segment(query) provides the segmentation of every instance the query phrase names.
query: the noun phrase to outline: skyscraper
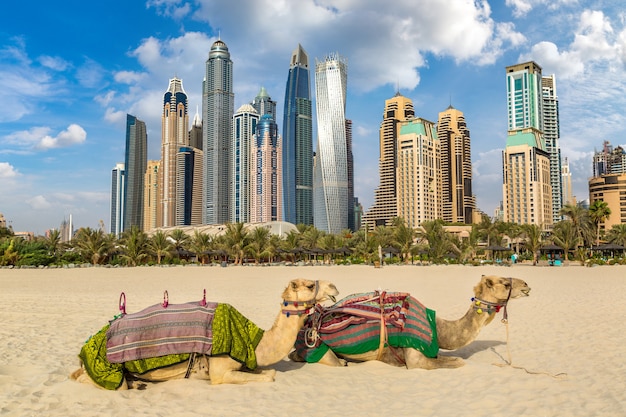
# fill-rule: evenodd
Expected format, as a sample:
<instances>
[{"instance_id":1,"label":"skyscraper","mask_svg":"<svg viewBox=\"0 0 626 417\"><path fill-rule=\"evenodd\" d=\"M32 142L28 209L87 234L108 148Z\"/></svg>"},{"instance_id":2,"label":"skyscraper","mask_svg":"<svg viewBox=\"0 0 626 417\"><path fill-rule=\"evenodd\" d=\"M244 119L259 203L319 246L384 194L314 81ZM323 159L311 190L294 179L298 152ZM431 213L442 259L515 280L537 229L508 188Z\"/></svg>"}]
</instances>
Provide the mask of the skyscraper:
<instances>
[{"instance_id":1,"label":"skyscraper","mask_svg":"<svg viewBox=\"0 0 626 417\"><path fill-rule=\"evenodd\" d=\"M246 223L250 221L251 165L253 158L251 151L253 137L256 133L259 119L259 115L253 106L249 104L243 104L234 115L232 144L231 149L232 154L231 169L232 184L230 209L231 211L230 218L232 222L241 222Z\"/></svg>"},{"instance_id":2,"label":"skyscraper","mask_svg":"<svg viewBox=\"0 0 626 417\"><path fill-rule=\"evenodd\" d=\"M267 91L265 87L261 87L259 92L251 104L254 108L260 117L269 114L276 121L276 102L272 100Z\"/></svg>"},{"instance_id":3,"label":"skyscraper","mask_svg":"<svg viewBox=\"0 0 626 417\"><path fill-rule=\"evenodd\" d=\"M552 191L552 200L553 220L554 224L564 218L560 213L563 203L563 188L561 172L561 152L559 144L560 134L559 114L558 99L556 87L556 78L554 74L542 77L543 118L543 129L545 145L550 158L550 180Z\"/></svg>"},{"instance_id":4,"label":"skyscraper","mask_svg":"<svg viewBox=\"0 0 626 417\"><path fill-rule=\"evenodd\" d=\"M143 230L143 203L144 177L147 166L147 135L145 123L134 116L127 114L126 131L126 142L125 165L126 178L124 184L124 209L123 231L130 230L134 225Z\"/></svg>"},{"instance_id":5,"label":"skyscraper","mask_svg":"<svg viewBox=\"0 0 626 417\"><path fill-rule=\"evenodd\" d=\"M189 142L188 129L189 124L188 113L188 101L181 80L175 77L170 80L168 89L164 95L162 117L161 163L159 172L160 176L159 187L160 198L159 199L161 218L158 226L169 227L178 224L176 211L177 203L177 155L181 147L187 147Z\"/></svg>"},{"instance_id":6,"label":"skyscraper","mask_svg":"<svg viewBox=\"0 0 626 417\"><path fill-rule=\"evenodd\" d=\"M528 62L506 67L506 73L508 123L508 133L505 150L503 152L503 212L505 221L521 224L536 224L544 230L551 230L553 223L553 207L550 162L550 154L546 149L544 137L543 93L541 67L534 62Z\"/></svg>"},{"instance_id":7,"label":"skyscraper","mask_svg":"<svg viewBox=\"0 0 626 417\"><path fill-rule=\"evenodd\" d=\"M110 233L119 237L123 230L124 208L124 191L125 171L123 163L117 163L112 171L111 192L111 204Z\"/></svg>"},{"instance_id":8,"label":"skyscraper","mask_svg":"<svg viewBox=\"0 0 626 417\"><path fill-rule=\"evenodd\" d=\"M204 172L203 205L203 224L221 224L229 221L230 172L230 147L232 135L232 119L234 111L233 72L233 64L226 44L220 39L213 43L209 53L203 85L203 143L204 161L203 168Z\"/></svg>"},{"instance_id":9,"label":"skyscraper","mask_svg":"<svg viewBox=\"0 0 626 417\"><path fill-rule=\"evenodd\" d=\"M157 227L157 219L160 218L159 193L159 169L161 162L160 160L149 160L147 163L147 167L144 179L144 212L143 217L144 231L149 232Z\"/></svg>"},{"instance_id":10,"label":"skyscraper","mask_svg":"<svg viewBox=\"0 0 626 417\"><path fill-rule=\"evenodd\" d=\"M443 208L442 217L445 222L471 224L473 220L473 213L475 209L475 200L472 190L472 171L471 154L470 133L467 127L463 112L450 106L438 115L437 134L440 146L442 185L442 200Z\"/></svg>"},{"instance_id":11,"label":"skyscraper","mask_svg":"<svg viewBox=\"0 0 626 417\"><path fill-rule=\"evenodd\" d=\"M314 188L313 192L314 210L314 223L315 227L328 233L338 233L349 227L349 213L354 211L348 208L354 204L353 199L349 195L348 147L346 123L347 62L337 54L330 54L322 60L316 60L316 102L318 134L318 139L316 157L314 168Z\"/></svg>"},{"instance_id":12,"label":"skyscraper","mask_svg":"<svg viewBox=\"0 0 626 417\"><path fill-rule=\"evenodd\" d=\"M250 167L250 222L255 223L282 220L282 158L281 139L278 133L277 124L269 112L268 113L262 116L258 124L256 133L251 144L250 156L251 160Z\"/></svg>"},{"instance_id":13,"label":"skyscraper","mask_svg":"<svg viewBox=\"0 0 626 417\"><path fill-rule=\"evenodd\" d=\"M310 91L309 58L302 46L298 45L291 57L289 73L286 85L283 124L283 208L285 221L295 224L313 225L313 164L312 135L312 104Z\"/></svg>"},{"instance_id":14,"label":"skyscraper","mask_svg":"<svg viewBox=\"0 0 626 417\"><path fill-rule=\"evenodd\" d=\"M563 201L563 205L574 204L576 203L575 197L573 193L572 182L572 178L571 171L569 165L568 158L566 157L562 165L562 187Z\"/></svg>"},{"instance_id":15,"label":"skyscraper","mask_svg":"<svg viewBox=\"0 0 626 417\"><path fill-rule=\"evenodd\" d=\"M440 147L434 122L419 118L414 118L401 123L399 130L397 161L397 194L398 216L405 220L408 226L414 228L420 226L423 222L442 218L442 183L440 169Z\"/></svg>"},{"instance_id":16,"label":"skyscraper","mask_svg":"<svg viewBox=\"0 0 626 417\"><path fill-rule=\"evenodd\" d=\"M176 225L197 225L201 224L202 218L202 182L198 181L202 163L202 150L189 146L182 146L176 154L176 194L175 199L176 203L175 210L176 215L175 222Z\"/></svg>"},{"instance_id":17,"label":"skyscraper","mask_svg":"<svg viewBox=\"0 0 626 417\"><path fill-rule=\"evenodd\" d=\"M540 66L534 62L527 62L506 67L507 98L508 124L508 131L512 131L532 127L543 133L543 116L542 81L542 71Z\"/></svg>"},{"instance_id":18,"label":"skyscraper","mask_svg":"<svg viewBox=\"0 0 626 417\"><path fill-rule=\"evenodd\" d=\"M371 231L375 226L391 225L391 220L398 215L398 210L396 194L397 147L400 122L406 121L414 117L413 101L397 92L395 96L385 101L385 106L383 114L383 119L380 125L379 134L379 185L374 194L374 204L363 217L362 221Z\"/></svg>"}]
</instances>

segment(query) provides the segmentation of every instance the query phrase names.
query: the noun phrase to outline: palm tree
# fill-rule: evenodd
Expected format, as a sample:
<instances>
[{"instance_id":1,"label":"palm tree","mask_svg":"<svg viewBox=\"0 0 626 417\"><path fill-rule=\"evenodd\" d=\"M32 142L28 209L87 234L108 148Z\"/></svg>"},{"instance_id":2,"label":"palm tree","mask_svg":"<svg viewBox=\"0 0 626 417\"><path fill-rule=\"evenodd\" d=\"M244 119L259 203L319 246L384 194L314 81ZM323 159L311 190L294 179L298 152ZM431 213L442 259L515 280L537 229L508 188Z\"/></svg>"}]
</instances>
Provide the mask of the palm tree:
<instances>
[{"instance_id":1,"label":"palm tree","mask_svg":"<svg viewBox=\"0 0 626 417\"><path fill-rule=\"evenodd\" d=\"M100 229L94 229L87 227L78 229L75 237L72 241L72 246L77 249L81 256L85 261L96 265L104 262L109 254L113 246L113 239L112 235L107 235Z\"/></svg>"},{"instance_id":2,"label":"palm tree","mask_svg":"<svg viewBox=\"0 0 626 417\"><path fill-rule=\"evenodd\" d=\"M488 247L492 244L499 244L501 241L501 237L499 238L500 233L499 228L501 222L497 221L497 220L492 222L491 218L487 215L483 215L481 221L478 225L479 234L481 238L485 240Z\"/></svg>"},{"instance_id":3,"label":"palm tree","mask_svg":"<svg viewBox=\"0 0 626 417\"><path fill-rule=\"evenodd\" d=\"M52 229L49 233L44 239L44 243L50 254L56 260L59 253L60 248L62 247L60 239L61 237L59 229Z\"/></svg>"},{"instance_id":4,"label":"palm tree","mask_svg":"<svg viewBox=\"0 0 626 417\"><path fill-rule=\"evenodd\" d=\"M579 244L579 238L572 222L568 220L562 220L555 224L553 229L552 236L554 243L564 249L564 254L566 262L568 259L569 251L577 248Z\"/></svg>"},{"instance_id":5,"label":"palm tree","mask_svg":"<svg viewBox=\"0 0 626 417\"><path fill-rule=\"evenodd\" d=\"M422 230L417 231L419 236L428 241L428 255L431 260L435 262L441 262L448 251L454 250L454 246L450 236L443 228L444 222L439 219L429 221L424 221L422 224Z\"/></svg>"},{"instance_id":6,"label":"palm tree","mask_svg":"<svg viewBox=\"0 0 626 417\"><path fill-rule=\"evenodd\" d=\"M271 253L270 248L270 233L269 229L262 227L255 227L249 235L249 243L245 246L245 251L253 256L255 260L255 264L259 264L262 258L269 257Z\"/></svg>"},{"instance_id":7,"label":"palm tree","mask_svg":"<svg viewBox=\"0 0 626 417\"><path fill-rule=\"evenodd\" d=\"M212 239L211 235L203 233L198 230L194 230L194 235L191 239L191 243L190 247L192 251L196 253L201 259L201 263L204 264L206 263L207 257L206 253L211 249Z\"/></svg>"},{"instance_id":8,"label":"palm tree","mask_svg":"<svg viewBox=\"0 0 626 417\"><path fill-rule=\"evenodd\" d=\"M591 221L595 224L596 228L596 246L600 244L600 228L601 224L608 220L611 214L611 211L606 202L601 200L595 200L589 208L589 214Z\"/></svg>"},{"instance_id":9,"label":"palm tree","mask_svg":"<svg viewBox=\"0 0 626 417\"><path fill-rule=\"evenodd\" d=\"M235 256L235 265L239 265L243 263L246 247L249 242L249 233L245 228L245 224L241 222L235 223L227 223L225 234L223 235L224 239L225 248Z\"/></svg>"},{"instance_id":10,"label":"palm tree","mask_svg":"<svg viewBox=\"0 0 626 417\"><path fill-rule=\"evenodd\" d=\"M169 237L173 240L174 247L178 253L181 249L185 249L190 240L189 236L186 232L181 229L174 229L169 233Z\"/></svg>"},{"instance_id":11,"label":"palm tree","mask_svg":"<svg viewBox=\"0 0 626 417\"><path fill-rule=\"evenodd\" d=\"M157 259L157 264L161 264L162 259L174 248L166 233L161 230L157 230L154 234L148 241L148 247L155 255Z\"/></svg>"},{"instance_id":12,"label":"palm tree","mask_svg":"<svg viewBox=\"0 0 626 417\"><path fill-rule=\"evenodd\" d=\"M123 253L119 256L130 266L137 266L148 257L147 246L148 239L146 234L137 226L132 226L130 230L125 231L122 235L120 242L123 248Z\"/></svg>"},{"instance_id":13,"label":"palm tree","mask_svg":"<svg viewBox=\"0 0 626 417\"><path fill-rule=\"evenodd\" d=\"M591 242L590 238L591 232L591 222L588 210L576 204L565 204L560 211L560 213L568 218L572 223L579 239L578 245L586 245Z\"/></svg>"},{"instance_id":14,"label":"palm tree","mask_svg":"<svg viewBox=\"0 0 626 417\"><path fill-rule=\"evenodd\" d=\"M607 235L607 238L609 242L620 245L626 247L626 223L621 223L612 226Z\"/></svg>"},{"instance_id":15,"label":"palm tree","mask_svg":"<svg viewBox=\"0 0 626 417\"><path fill-rule=\"evenodd\" d=\"M536 265L538 260L538 253L542 245L542 233L541 229L538 225L534 224L526 224L522 226L526 236L526 247L533 255L533 265Z\"/></svg>"},{"instance_id":16,"label":"palm tree","mask_svg":"<svg viewBox=\"0 0 626 417\"><path fill-rule=\"evenodd\" d=\"M411 248L413 247L414 243L415 232L412 228L407 226L405 221L401 217L397 217L392 220L393 228L393 234L394 242L398 245L400 249L401 255L405 261L405 263L409 263L410 258L411 254Z\"/></svg>"}]
</instances>

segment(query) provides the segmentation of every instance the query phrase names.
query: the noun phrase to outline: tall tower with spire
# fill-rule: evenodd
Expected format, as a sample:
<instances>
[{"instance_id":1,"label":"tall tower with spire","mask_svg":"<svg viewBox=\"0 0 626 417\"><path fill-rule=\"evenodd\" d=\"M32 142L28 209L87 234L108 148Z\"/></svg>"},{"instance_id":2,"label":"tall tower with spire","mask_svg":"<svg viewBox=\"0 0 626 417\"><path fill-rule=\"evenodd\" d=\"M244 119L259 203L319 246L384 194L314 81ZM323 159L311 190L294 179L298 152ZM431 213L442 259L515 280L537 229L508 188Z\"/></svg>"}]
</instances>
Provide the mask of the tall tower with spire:
<instances>
[{"instance_id":1,"label":"tall tower with spire","mask_svg":"<svg viewBox=\"0 0 626 417\"><path fill-rule=\"evenodd\" d=\"M160 178L159 184L160 226L167 227L177 225L176 219L177 191L176 187L177 177L177 155L181 147L188 146L188 128L189 124L188 113L188 101L181 80L175 77L170 80L169 87L164 96L162 118L162 132Z\"/></svg>"},{"instance_id":2,"label":"tall tower with spire","mask_svg":"<svg viewBox=\"0 0 626 417\"><path fill-rule=\"evenodd\" d=\"M398 92L395 96L385 101L385 107L379 133L379 186L375 191L375 199L374 204L363 217L362 224L367 226L371 231L375 226L390 225L393 218L398 216L396 180L397 160L397 144L399 133L400 123L412 119L414 115L413 102L408 98L403 96Z\"/></svg>"},{"instance_id":3,"label":"tall tower with spire","mask_svg":"<svg viewBox=\"0 0 626 417\"><path fill-rule=\"evenodd\" d=\"M218 39L211 47L205 69L205 77L203 83L203 150L204 154L203 175L203 224L221 224L229 221L230 171L231 160L230 149L232 134L232 121L234 110L233 71L233 65L228 48L222 40Z\"/></svg>"},{"instance_id":4,"label":"tall tower with spire","mask_svg":"<svg viewBox=\"0 0 626 417\"><path fill-rule=\"evenodd\" d=\"M283 158L283 211L285 221L295 224L313 225L313 161L312 138L312 105L310 87L309 57L300 44L292 53L285 94L283 125Z\"/></svg>"}]
</instances>

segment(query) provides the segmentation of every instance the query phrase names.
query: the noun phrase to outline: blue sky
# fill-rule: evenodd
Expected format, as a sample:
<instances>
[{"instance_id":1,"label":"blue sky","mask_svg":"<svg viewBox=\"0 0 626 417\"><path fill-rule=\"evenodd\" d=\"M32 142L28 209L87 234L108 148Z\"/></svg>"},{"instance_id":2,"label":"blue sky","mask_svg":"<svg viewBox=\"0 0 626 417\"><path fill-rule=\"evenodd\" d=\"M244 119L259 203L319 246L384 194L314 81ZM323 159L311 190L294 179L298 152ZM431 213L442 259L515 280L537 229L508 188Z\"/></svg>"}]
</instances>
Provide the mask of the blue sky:
<instances>
[{"instance_id":1,"label":"blue sky","mask_svg":"<svg viewBox=\"0 0 626 417\"><path fill-rule=\"evenodd\" d=\"M556 74L560 109L562 155L569 158L577 199L588 198L587 185L593 152L607 139L615 146L626 143L626 11L621 1L531 0L483 1L441 0L397 0L389 3L379 0L218 0L70 1L56 2L11 2L5 5L0 19L0 87L4 105L0 115L0 211L16 231L32 231L40 235L72 216L75 227L98 227L100 220L110 229L110 177L113 166L124 159L126 112L147 122L150 159L160 159L160 121L162 98L171 77L180 77L189 98L191 120L201 99L201 85L210 46L219 36L228 45L234 65L235 108L252 100L263 85L277 105L280 125L290 54L300 42L313 61L335 51L348 59L348 87L347 116L353 120L353 150L355 162L355 194L368 210L378 183L378 132L385 101L399 91L413 100L417 116L433 121L450 104L464 112L472 137L473 185L479 208L491 215L502 198L501 152L506 139L505 66L534 59L546 74Z\"/></svg>"}]
</instances>

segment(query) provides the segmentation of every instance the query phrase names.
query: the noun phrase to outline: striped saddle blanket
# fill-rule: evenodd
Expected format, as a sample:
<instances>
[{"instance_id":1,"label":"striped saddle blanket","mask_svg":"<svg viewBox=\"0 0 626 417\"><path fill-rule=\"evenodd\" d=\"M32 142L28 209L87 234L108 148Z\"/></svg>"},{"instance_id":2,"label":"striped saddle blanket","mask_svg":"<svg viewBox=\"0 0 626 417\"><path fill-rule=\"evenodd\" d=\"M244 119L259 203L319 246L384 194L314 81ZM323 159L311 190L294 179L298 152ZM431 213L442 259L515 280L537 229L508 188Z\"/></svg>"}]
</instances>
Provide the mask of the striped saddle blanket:
<instances>
[{"instance_id":1,"label":"striped saddle blanket","mask_svg":"<svg viewBox=\"0 0 626 417\"><path fill-rule=\"evenodd\" d=\"M192 302L181 304L171 304L164 308L162 304L156 304L136 313L126 314L112 322L107 332L107 360L112 363L122 363L141 359L157 357L166 355L190 353L211 354L213 339L212 326L216 308L218 304L209 302L204 305Z\"/></svg>"},{"instance_id":2,"label":"striped saddle blanket","mask_svg":"<svg viewBox=\"0 0 626 417\"><path fill-rule=\"evenodd\" d=\"M384 346L401 347L411 347L419 350L428 357L436 357L439 349L437 339L435 317L435 311L428 309L408 293L379 291L351 295L326 308L318 306L315 312L308 318L298 336L295 346L297 353L308 362L317 362L330 349L339 354L358 354L376 350L380 347L382 336ZM385 334L381 334L381 320L384 320Z\"/></svg>"}]
</instances>

